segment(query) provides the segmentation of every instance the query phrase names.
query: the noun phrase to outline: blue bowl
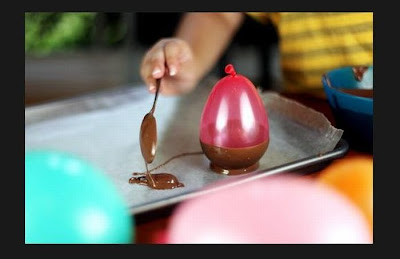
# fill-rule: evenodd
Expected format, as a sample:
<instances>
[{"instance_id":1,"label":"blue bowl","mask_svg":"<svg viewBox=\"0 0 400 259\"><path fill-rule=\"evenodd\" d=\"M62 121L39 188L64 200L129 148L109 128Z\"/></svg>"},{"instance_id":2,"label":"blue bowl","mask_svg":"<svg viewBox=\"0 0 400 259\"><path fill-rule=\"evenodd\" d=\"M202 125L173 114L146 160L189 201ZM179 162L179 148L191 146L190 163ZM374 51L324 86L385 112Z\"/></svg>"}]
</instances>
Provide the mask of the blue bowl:
<instances>
[{"instance_id":1,"label":"blue bowl","mask_svg":"<svg viewBox=\"0 0 400 259\"><path fill-rule=\"evenodd\" d=\"M344 130L343 138L345 138L353 148L368 152L372 152L373 136L373 97L366 97L355 93L356 89L373 90L373 66L369 66L367 70L365 71L361 80L357 80L353 71L353 67L344 67L328 71L322 78L323 87L334 116L337 127Z\"/></svg>"}]
</instances>

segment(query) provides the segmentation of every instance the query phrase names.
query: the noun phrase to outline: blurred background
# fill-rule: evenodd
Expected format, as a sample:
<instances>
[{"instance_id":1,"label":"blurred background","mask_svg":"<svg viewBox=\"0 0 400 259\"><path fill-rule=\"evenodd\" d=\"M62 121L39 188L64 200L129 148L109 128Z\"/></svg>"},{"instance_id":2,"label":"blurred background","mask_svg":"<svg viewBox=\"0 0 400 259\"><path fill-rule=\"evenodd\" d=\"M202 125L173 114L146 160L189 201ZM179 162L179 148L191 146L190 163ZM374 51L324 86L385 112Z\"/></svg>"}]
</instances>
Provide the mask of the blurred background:
<instances>
[{"instance_id":1,"label":"blurred background","mask_svg":"<svg viewBox=\"0 0 400 259\"><path fill-rule=\"evenodd\" d=\"M81 12L77 13L25 13L25 106L28 106L122 86L139 87L143 85L139 72L140 63L145 51L155 43L159 38L172 36L183 13L85 13ZM246 76L256 85L266 89L279 90L280 75L278 51L278 38L275 28L270 24L262 25L246 15L245 22L239 30L232 42L209 76L224 76L224 68L227 63L233 63L237 71Z\"/></svg>"}]
</instances>

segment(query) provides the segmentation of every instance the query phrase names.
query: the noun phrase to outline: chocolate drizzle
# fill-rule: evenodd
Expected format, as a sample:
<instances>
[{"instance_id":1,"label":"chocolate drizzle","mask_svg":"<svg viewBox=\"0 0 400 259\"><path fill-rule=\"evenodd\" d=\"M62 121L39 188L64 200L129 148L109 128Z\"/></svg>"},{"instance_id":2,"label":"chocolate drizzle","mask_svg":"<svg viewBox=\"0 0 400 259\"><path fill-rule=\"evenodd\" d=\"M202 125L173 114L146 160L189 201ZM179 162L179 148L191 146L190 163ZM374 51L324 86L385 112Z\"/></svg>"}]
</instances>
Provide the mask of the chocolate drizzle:
<instances>
[{"instance_id":1,"label":"chocolate drizzle","mask_svg":"<svg viewBox=\"0 0 400 259\"><path fill-rule=\"evenodd\" d=\"M357 66L352 68L354 75L357 81L361 81L363 78L364 73L368 70L368 67L366 66Z\"/></svg>"},{"instance_id":2,"label":"chocolate drizzle","mask_svg":"<svg viewBox=\"0 0 400 259\"><path fill-rule=\"evenodd\" d=\"M145 172L135 172L131 174L134 176L141 176L139 177L132 177L129 179L129 183L134 184L138 184L147 186L154 189L171 189L180 187L184 187L184 184L179 182L177 178L174 175L166 173L154 174L150 174L150 172L154 171L164 166L173 160L180 157L194 155L200 155L204 153L200 151L198 152L188 152L179 154L172 157L167 160L163 163L150 170L148 170ZM155 184L156 185L152 185L149 180L147 173L151 175L154 180Z\"/></svg>"},{"instance_id":3,"label":"chocolate drizzle","mask_svg":"<svg viewBox=\"0 0 400 259\"><path fill-rule=\"evenodd\" d=\"M185 156L198 155L205 154L201 151L197 151L199 152L187 152L176 155L170 158L163 163L159 165L154 168L149 170L149 172L155 171L164 166L173 160L177 158L183 157ZM134 175L144 175L147 173L145 172L135 172L131 174Z\"/></svg>"}]
</instances>

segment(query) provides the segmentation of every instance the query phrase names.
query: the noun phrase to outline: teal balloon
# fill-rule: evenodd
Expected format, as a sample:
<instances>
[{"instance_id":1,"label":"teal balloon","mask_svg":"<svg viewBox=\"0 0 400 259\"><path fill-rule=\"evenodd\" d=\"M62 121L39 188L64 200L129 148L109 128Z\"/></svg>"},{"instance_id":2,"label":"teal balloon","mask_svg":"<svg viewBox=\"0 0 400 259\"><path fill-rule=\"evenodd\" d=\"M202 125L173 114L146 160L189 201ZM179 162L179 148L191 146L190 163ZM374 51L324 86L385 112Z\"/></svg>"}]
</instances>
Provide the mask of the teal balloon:
<instances>
[{"instance_id":1,"label":"teal balloon","mask_svg":"<svg viewBox=\"0 0 400 259\"><path fill-rule=\"evenodd\" d=\"M130 214L124 201L113 184L100 170L89 163L72 154L56 151L40 151L36 150L25 152L25 243L95 243L100 244L111 243L118 244L134 242L134 219Z\"/></svg>"}]
</instances>

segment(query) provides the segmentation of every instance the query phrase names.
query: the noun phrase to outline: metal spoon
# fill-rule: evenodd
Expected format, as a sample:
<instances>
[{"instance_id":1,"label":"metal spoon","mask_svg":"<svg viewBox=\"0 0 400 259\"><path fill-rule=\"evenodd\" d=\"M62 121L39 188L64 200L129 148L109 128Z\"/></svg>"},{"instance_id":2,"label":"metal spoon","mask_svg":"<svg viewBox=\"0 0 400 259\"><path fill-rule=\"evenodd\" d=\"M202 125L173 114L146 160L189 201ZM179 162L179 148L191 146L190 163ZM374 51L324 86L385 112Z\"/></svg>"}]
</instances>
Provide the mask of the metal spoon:
<instances>
[{"instance_id":1,"label":"metal spoon","mask_svg":"<svg viewBox=\"0 0 400 259\"><path fill-rule=\"evenodd\" d=\"M146 169L146 179L150 182L154 188L156 186L154 180L151 175L148 169L148 164L152 163L155 157L157 145L157 129L156 120L153 114L154 114L157 99L161 81L161 79L156 79L156 90L155 97L152 108L149 113L144 116L141 126L140 133L140 142L141 152L143 157L145 161Z\"/></svg>"}]
</instances>

